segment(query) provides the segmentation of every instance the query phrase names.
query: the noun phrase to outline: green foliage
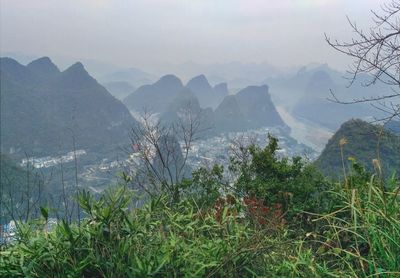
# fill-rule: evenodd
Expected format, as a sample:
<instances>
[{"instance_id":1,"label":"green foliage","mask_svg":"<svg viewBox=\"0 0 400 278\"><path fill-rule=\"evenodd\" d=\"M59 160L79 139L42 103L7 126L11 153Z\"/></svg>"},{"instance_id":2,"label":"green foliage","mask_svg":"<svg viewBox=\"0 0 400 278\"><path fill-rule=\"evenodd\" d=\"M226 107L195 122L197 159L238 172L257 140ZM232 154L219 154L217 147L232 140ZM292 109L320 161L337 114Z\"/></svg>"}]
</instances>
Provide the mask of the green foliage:
<instances>
[{"instance_id":1,"label":"green foliage","mask_svg":"<svg viewBox=\"0 0 400 278\"><path fill-rule=\"evenodd\" d=\"M394 176L389 180L387 186L390 190L385 190L381 180L377 179L375 175L370 175L369 181L361 181L358 173L356 179L350 177L351 182L345 188L345 184L341 184L341 190L333 192L338 200L339 207L330 213L321 216L320 221L325 222L325 229L320 234L322 243L317 252L326 260L334 258L334 262L339 265L348 266L354 269L354 275L363 276L377 275L381 277L400 277L400 198L399 194L400 188L399 180Z\"/></svg>"},{"instance_id":2,"label":"green foliage","mask_svg":"<svg viewBox=\"0 0 400 278\"><path fill-rule=\"evenodd\" d=\"M191 177L179 184L181 200L171 203L171 196L161 195L150 198L140 208L135 205L139 201L135 193L124 186L111 189L96 197L85 191L79 194L78 201L86 217L78 224L59 221L52 229L49 225L49 208L40 206L41 217L25 224L19 223L16 241L0 248L0 277L226 277L400 277L400 182L395 174L386 180L377 172L372 174L353 158L349 160L351 166L341 182L330 183L312 166L300 158L281 158L277 157L278 141L270 136L268 146L262 149L256 146L242 147L239 156L233 157L230 169L238 177L230 182L225 181L224 169L217 165L211 168L198 168ZM130 177L123 174L124 181L129 183Z\"/></svg>"},{"instance_id":3,"label":"green foliage","mask_svg":"<svg viewBox=\"0 0 400 278\"><path fill-rule=\"evenodd\" d=\"M215 202L220 196L220 191L225 187L223 179L223 175L224 171L223 167L219 165L215 165L210 169L205 167L201 167L193 172L191 180L186 180L186 184L189 191L188 195L195 199L198 204L202 206L209 206L215 203Z\"/></svg>"},{"instance_id":4,"label":"green foliage","mask_svg":"<svg viewBox=\"0 0 400 278\"><path fill-rule=\"evenodd\" d=\"M254 145L242 150L246 159L242 159L232 158L232 170L238 174L238 179L235 186L243 195L256 196L264 200L266 204L278 203L282 204L286 210L293 208L296 210L314 210L321 204L315 204L322 201L318 193L326 189L328 185L324 178L312 165L308 164L300 157L295 157L291 159L286 158L279 158L277 154L278 146L278 140L269 135L269 144L263 149Z\"/></svg>"},{"instance_id":5,"label":"green foliage","mask_svg":"<svg viewBox=\"0 0 400 278\"><path fill-rule=\"evenodd\" d=\"M255 276L279 273L289 274L299 268L289 269L287 258L295 253L282 244L278 237L267 236L262 230L252 229L247 222L234 215L229 215L226 207L219 221L215 218L215 210L198 210L193 202L186 200L173 207L169 206L164 196L152 200L141 209L129 209L132 199L132 193L123 187L116 190L107 192L98 201L88 192L82 192L79 197L80 205L87 215L80 227L75 224L70 225L64 221L58 223L54 230L49 232L36 226L36 233L24 233L16 244L2 251L0 261L0 276L19 276L42 277L54 276L63 277L141 277L149 276L164 277L192 276L197 277L238 277ZM28 225L24 227L29 230Z\"/></svg>"},{"instance_id":6,"label":"green foliage","mask_svg":"<svg viewBox=\"0 0 400 278\"><path fill-rule=\"evenodd\" d=\"M316 160L315 165L327 175L337 178L343 174L342 164L340 140L346 139L346 144L342 145L345 168L346 170L351 169L351 160L347 159L353 157L369 171L373 171L374 167L372 161L374 159L379 159L384 176L388 177L394 172L400 173L400 137L390 132L383 129L383 127L365 122L361 120L351 120L344 123L329 141L318 159Z\"/></svg>"}]
</instances>

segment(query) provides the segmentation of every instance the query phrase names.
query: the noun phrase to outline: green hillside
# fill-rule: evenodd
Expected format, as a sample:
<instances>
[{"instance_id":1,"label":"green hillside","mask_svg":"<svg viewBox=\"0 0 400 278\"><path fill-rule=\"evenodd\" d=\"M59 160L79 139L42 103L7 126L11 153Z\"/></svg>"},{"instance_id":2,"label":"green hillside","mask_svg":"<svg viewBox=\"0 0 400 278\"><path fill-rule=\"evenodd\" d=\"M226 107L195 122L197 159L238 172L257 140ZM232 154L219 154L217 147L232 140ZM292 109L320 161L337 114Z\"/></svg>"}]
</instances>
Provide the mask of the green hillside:
<instances>
[{"instance_id":1,"label":"green hillside","mask_svg":"<svg viewBox=\"0 0 400 278\"><path fill-rule=\"evenodd\" d=\"M371 171L374 169L372 160L380 158L381 168L386 176L390 175L395 171L400 174L400 137L389 131L382 131L381 126L374 125L358 119L354 119L344 123L329 141L320 156L315 163L324 173L331 175L335 173L342 173L342 163L340 142L342 139L342 145L344 161L346 168L349 168L351 161L347 158L353 157L367 169Z\"/></svg>"}]
</instances>

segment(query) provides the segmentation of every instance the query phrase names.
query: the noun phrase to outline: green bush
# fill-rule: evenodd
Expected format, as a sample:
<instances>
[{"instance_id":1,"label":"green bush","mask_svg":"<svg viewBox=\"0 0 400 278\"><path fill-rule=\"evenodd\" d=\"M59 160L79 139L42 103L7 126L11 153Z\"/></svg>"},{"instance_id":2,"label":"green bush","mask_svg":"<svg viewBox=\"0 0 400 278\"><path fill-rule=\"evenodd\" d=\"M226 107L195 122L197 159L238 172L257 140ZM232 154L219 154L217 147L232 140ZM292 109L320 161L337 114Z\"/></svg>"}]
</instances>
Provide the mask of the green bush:
<instances>
[{"instance_id":1,"label":"green bush","mask_svg":"<svg viewBox=\"0 0 400 278\"><path fill-rule=\"evenodd\" d=\"M17 243L2 251L0 261L0 275L7 277L17 276L38 277L56 276L61 277L141 277L149 276L164 277L180 277L184 276L203 277L241 277L283 273L289 274L299 268L290 269L290 257L295 255L295 244L288 242L286 246L281 244L286 234L270 236L263 229L253 229L247 220L231 213L226 205L222 210L222 217L217 219L215 210L211 208L207 210L198 210L195 203L188 200L182 202L173 207L169 207L165 197L154 199L142 208L131 208L132 193L125 188L119 188L118 190L106 192L98 201L88 193L82 192L79 198L80 205L87 215L80 226L59 222L53 231L48 232L44 229L46 219L38 226L20 238Z\"/></svg>"},{"instance_id":2,"label":"green bush","mask_svg":"<svg viewBox=\"0 0 400 278\"><path fill-rule=\"evenodd\" d=\"M269 135L269 144L263 149L253 144L243 151L248 159L241 159L233 158L231 168L238 176L235 186L242 195L253 196L263 200L267 204L281 203L285 210L290 212L307 210L308 211L315 211L321 209L325 200L321 195L323 191L328 189L330 185L318 170L311 164L306 163L301 157L287 158L279 158L277 154L278 146L278 140Z\"/></svg>"},{"instance_id":3,"label":"green bush","mask_svg":"<svg viewBox=\"0 0 400 278\"><path fill-rule=\"evenodd\" d=\"M180 202L170 202L170 196L161 195L146 199L143 206L137 208L137 194L125 186L115 187L97 197L84 191L79 194L78 202L85 215L80 223L68 223L60 220L51 230L48 225L49 209L41 208L42 217L24 224L19 223L16 241L0 248L0 277L240 277L400 277L400 183L396 175L387 180L379 173L369 173L354 159L350 159L352 168L343 178L341 182L331 183L310 165L299 158L288 159L276 157L277 141L271 137L269 145L263 149L253 146L242 149L241 159L233 158L230 170L236 174L236 179L229 182L224 181L223 167L201 168L194 172L191 179L185 180L180 184ZM125 182L130 178L124 175Z\"/></svg>"}]
</instances>

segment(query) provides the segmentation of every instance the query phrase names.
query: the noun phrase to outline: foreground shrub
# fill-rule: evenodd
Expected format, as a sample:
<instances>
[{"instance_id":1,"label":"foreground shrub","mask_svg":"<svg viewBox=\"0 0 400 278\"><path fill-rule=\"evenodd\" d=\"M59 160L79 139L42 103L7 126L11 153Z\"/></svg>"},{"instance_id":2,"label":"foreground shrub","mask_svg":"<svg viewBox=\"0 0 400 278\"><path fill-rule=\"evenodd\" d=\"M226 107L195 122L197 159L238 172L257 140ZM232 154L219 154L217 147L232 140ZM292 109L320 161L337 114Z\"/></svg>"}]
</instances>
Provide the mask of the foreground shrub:
<instances>
[{"instance_id":1,"label":"foreground shrub","mask_svg":"<svg viewBox=\"0 0 400 278\"><path fill-rule=\"evenodd\" d=\"M332 196L337 199L338 205L336 210L328 214L323 215L318 221L326 224L319 233L322 239L317 252L325 260L345 268L354 269L354 276L400 277L400 185L398 180L393 176L384 187L383 181L375 175L370 175L369 182L363 182L358 173L355 177L351 176L335 192L331 192Z\"/></svg>"},{"instance_id":2,"label":"foreground shrub","mask_svg":"<svg viewBox=\"0 0 400 278\"><path fill-rule=\"evenodd\" d=\"M312 225L306 219L303 214L304 211L320 213L330 210L332 203L325 191L331 188L331 183L311 164L300 157L287 158L278 156L278 140L272 136L268 136L269 142L265 148L261 148L255 145L251 145L247 147L240 147L237 155L231 158L230 170L236 174L237 178L233 184L236 195L243 197L262 201L262 205L268 207L278 206L295 229L301 228L308 229L313 229Z\"/></svg>"},{"instance_id":3,"label":"foreground shrub","mask_svg":"<svg viewBox=\"0 0 400 278\"><path fill-rule=\"evenodd\" d=\"M81 222L70 224L60 220L53 228L49 228L48 209L41 208L42 218L25 224L19 223L16 241L8 246L0 246L0 277L217 277L400 277L400 184L398 178L385 179L379 171L374 174L368 172L352 158L352 170L345 174L343 182L329 183L312 167L299 159L280 159L275 154L277 141L272 140L264 150L253 146L243 150L246 156L241 160L234 160L231 169L237 172L237 179L229 183L224 182L223 167L201 168L194 172L192 179L183 181L180 185L180 199L172 202L170 196L161 195L149 197L140 208L135 206L139 201L134 192L122 186L107 191L98 198L87 192L81 192L78 199L85 216ZM329 186L331 190L319 192Z\"/></svg>"},{"instance_id":4,"label":"foreground shrub","mask_svg":"<svg viewBox=\"0 0 400 278\"><path fill-rule=\"evenodd\" d=\"M205 210L196 210L196 204L188 200L182 202L171 208L164 197L154 199L141 209L131 208L132 193L125 188L107 192L98 201L87 193L82 193L79 198L80 205L87 215L80 226L60 222L50 233L37 227L33 230L26 225L22 226L31 233L23 233L16 243L1 251L0 264L0 276L39 277L144 277L148 276L165 277L239 277L267 275L293 275L302 268L314 267L315 273L324 270L314 266L309 253L309 262L302 264L295 253L299 251L294 242L286 241L284 231L279 235L270 236L264 229L254 229L248 221L228 212L228 207L221 206L221 215L217 218L215 209ZM42 222L44 228L46 218Z\"/></svg>"}]
</instances>

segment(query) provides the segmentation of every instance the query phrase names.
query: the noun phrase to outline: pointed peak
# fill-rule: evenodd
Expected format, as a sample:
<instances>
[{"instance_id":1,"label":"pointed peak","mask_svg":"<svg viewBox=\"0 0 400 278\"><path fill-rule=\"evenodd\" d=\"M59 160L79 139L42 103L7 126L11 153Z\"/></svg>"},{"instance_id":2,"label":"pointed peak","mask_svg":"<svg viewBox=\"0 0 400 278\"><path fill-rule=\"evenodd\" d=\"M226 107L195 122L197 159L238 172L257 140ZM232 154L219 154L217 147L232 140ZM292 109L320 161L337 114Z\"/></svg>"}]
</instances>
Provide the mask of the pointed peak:
<instances>
[{"instance_id":1,"label":"pointed peak","mask_svg":"<svg viewBox=\"0 0 400 278\"><path fill-rule=\"evenodd\" d=\"M63 83L70 87L78 88L82 88L90 86L93 86L94 84L98 84L96 80L90 76L90 75L85 69L82 63L78 62L72 65L61 73L61 79Z\"/></svg>"},{"instance_id":2,"label":"pointed peak","mask_svg":"<svg viewBox=\"0 0 400 278\"><path fill-rule=\"evenodd\" d=\"M0 57L0 66L2 70L12 69L17 68L26 68L16 60L12 58L6 57Z\"/></svg>"},{"instance_id":3,"label":"pointed peak","mask_svg":"<svg viewBox=\"0 0 400 278\"><path fill-rule=\"evenodd\" d=\"M200 75L194 77L190 80L196 81L207 82L208 84L208 81L204 74L200 74Z\"/></svg>"},{"instance_id":4,"label":"pointed peak","mask_svg":"<svg viewBox=\"0 0 400 278\"><path fill-rule=\"evenodd\" d=\"M203 74L196 76L189 80L189 81L186 86L191 89L200 90L207 90L211 89L211 87L207 79L204 74Z\"/></svg>"},{"instance_id":5,"label":"pointed peak","mask_svg":"<svg viewBox=\"0 0 400 278\"><path fill-rule=\"evenodd\" d=\"M17 61L14 59L6 57L2 57L1 59L0 57L0 67L1 75L5 74L18 83L32 83L36 79L31 70L30 70L25 66L21 64Z\"/></svg>"},{"instance_id":6,"label":"pointed peak","mask_svg":"<svg viewBox=\"0 0 400 278\"><path fill-rule=\"evenodd\" d=\"M158 80L162 81L160 80L180 80L176 75L172 74L167 74L163 76Z\"/></svg>"},{"instance_id":7,"label":"pointed peak","mask_svg":"<svg viewBox=\"0 0 400 278\"><path fill-rule=\"evenodd\" d=\"M76 62L65 70L64 69L63 74L68 74L85 75L89 75L89 74L86 70L81 62Z\"/></svg>"},{"instance_id":8,"label":"pointed peak","mask_svg":"<svg viewBox=\"0 0 400 278\"><path fill-rule=\"evenodd\" d=\"M269 89L268 85L262 85L260 86L249 86L241 90L237 93L238 96L245 95L250 95L248 94L257 95L268 95L269 93Z\"/></svg>"},{"instance_id":9,"label":"pointed peak","mask_svg":"<svg viewBox=\"0 0 400 278\"><path fill-rule=\"evenodd\" d=\"M33 71L42 75L50 75L55 74L60 72L56 65L53 63L49 57L43 57L30 62L27 66L28 68Z\"/></svg>"},{"instance_id":10,"label":"pointed peak","mask_svg":"<svg viewBox=\"0 0 400 278\"><path fill-rule=\"evenodd\" d=\"M0 63L3 64L14 64L23 66L18 62L18 61L12 58L8 57L0 57Z\"/></svg>"},{"instance_id":11,"label":"pointed peak","mask_svg":"<svg viewBox=\"0 0 400 278\"><path fill-rule=\"evenodd\" d=\"M40 64L53 64L50 58L46 56L39 58L32 61L26 66L28 66Z\"/></svg>"},{"instance_id":12,"label":"pointed peak","mask_svg":"<svg viewBox=\"0 0 400 278\"><path fill-rule=\"evenodd\" d=\"M161 77L155 84L161 85L164 86L170 86L181 87L183 86L181 80L176 76L172 74L168 74Z\"/></svg>"},{"instance_id":13,"label":"pointed peak","mask_svg":"<svg viewBox=\"0 0 400 278\"><path fill-rule=\"evenodd\" d=\"M68 68L67 69L66 71L71 70L82 70L86 71L82 63L81 62L77 62L75 63Z\"/></svg>"}]
</instances>

